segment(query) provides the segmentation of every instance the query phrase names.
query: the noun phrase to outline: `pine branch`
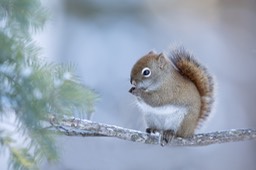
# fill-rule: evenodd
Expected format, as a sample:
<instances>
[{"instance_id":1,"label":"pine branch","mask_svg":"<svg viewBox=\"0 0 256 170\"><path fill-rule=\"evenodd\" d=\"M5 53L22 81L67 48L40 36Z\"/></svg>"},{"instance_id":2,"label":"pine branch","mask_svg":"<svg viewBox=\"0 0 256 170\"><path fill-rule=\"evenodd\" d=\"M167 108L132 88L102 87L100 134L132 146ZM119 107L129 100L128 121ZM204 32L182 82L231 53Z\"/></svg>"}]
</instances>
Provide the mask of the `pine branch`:
<instances>
[{"instance_id":1,"label":"pine branch","mask_svg":"<svg viewBox=\"0 0 256 170\"><path fill-rule=\"evenodd\" d=\"M115 137L120 139L148 144L154 144L159 145L161 137L159 134L149 134L139 131L124 128L112 125L110 125L94 122L87 120L83 120L76 118L63 118L62 120L58 120L52 117L50 120L51 125L55 128L55 132L56 131L69 136L100 136ZM256 139L256 130L250 129L234 129L226 131L220 131L208 133L200 134L195 134L194 136L187 138L174 138L169 145L172 146L202 146L214 144L218 144L232 142L242 141Z\"/></svg>"}]
</instances>

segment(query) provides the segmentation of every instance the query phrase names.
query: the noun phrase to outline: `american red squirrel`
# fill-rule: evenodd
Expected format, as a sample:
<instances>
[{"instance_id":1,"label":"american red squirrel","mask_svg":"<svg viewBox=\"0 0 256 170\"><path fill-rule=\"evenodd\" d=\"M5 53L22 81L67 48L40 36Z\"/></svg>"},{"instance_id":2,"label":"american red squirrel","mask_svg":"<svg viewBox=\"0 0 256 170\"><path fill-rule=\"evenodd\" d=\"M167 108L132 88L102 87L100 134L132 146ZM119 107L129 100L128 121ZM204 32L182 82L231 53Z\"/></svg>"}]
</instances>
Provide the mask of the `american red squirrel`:
<instances>
[{"instance_id":1,"label":"american red squirrel","mask_svg":"<svg viewBox=\"0 0 256 170\"><path fill-rule=\"evenodd\" d=\"M144 114L144 117L148 127L145 132L152 133L158 131L162 133L162 137L161 144L164 145L170 141L173 136L182 137L188 137L194 134L195 129L199 126L200 122L204 121L208 116L211 110L214 99L214 84L212 76L208 72L205 67L198 63L198 61L188 52L182 47L180 47L171 51L167 58L163 53L158 54L151 51L136 62L132 69L130 77L130 81L133 87L128 91L137 97L137 104Z\"/></svg>"}]
</instances>

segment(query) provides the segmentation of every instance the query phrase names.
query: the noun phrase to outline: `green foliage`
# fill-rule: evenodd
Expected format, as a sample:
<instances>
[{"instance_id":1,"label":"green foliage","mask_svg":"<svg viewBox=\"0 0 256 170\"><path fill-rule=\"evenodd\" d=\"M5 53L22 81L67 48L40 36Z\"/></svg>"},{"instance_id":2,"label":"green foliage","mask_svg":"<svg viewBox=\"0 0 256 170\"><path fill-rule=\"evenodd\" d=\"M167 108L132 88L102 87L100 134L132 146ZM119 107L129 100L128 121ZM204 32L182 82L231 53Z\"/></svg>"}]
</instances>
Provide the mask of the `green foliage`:
<instances>
[{"instance_id":1,"label":"green foliage","mask_svg":"<svg viewBox=\"0 0 256 170\"><path fill-rule=\"evenodd\" d=\"M74 68L70 65L65 65L49 64L39 57L40 50L32 40L32 35L38 30L42 29L47 18L46 12L42 7L39 0L0 0L0 95L0 125L3 124L0 128L0 151L5 149L9 154L9 169L38 169L38 163L42 160L56 160L58 156L53 136L44 127L50 115L54 115L58 117L75 114L90 116L93 111L93 102L97 99L97 95L91 90L80 83L79 79L74 74ZM16 119L11 121L12 127L4 126L4 123L11 119Z\"/></svg>"}]
</instances>

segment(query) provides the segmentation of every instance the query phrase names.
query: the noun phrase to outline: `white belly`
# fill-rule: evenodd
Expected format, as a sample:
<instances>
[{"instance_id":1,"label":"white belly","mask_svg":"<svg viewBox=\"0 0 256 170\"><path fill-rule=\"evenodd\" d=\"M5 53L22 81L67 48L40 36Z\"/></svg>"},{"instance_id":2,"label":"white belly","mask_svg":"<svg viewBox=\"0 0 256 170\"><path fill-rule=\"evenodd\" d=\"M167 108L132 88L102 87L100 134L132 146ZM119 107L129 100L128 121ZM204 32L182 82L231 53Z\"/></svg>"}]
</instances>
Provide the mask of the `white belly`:
<instances>
[{"instance_id":1,"label":"white belly","mask_svg":"<svg viewBox=\"0 0 256 170\"><path fill-rule=\"evenodd\" d=\"M184 118L187 113L187 109L184 107L172 105L168 105L159 107L152 107L145 103L141 101L137 101L137 104L144 114L145 120L149 128L155 128L161 130L173 130L176 132L179 128Z\"/></svg>"}]
</instances>

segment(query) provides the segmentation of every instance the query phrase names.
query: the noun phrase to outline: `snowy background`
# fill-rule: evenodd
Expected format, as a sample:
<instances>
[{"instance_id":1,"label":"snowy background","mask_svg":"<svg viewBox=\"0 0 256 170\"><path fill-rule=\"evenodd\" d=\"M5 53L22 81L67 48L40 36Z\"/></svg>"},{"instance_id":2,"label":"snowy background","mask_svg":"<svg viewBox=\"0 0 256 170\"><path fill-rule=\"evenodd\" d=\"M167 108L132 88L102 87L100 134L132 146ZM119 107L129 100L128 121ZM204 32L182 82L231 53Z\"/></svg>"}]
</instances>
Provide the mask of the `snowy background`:
<instances>
[{"instance_id":1,"label":"snowy background","mask_svg":"<svg viewBox=\"0 0 256 170\"><path fill-rule=\"evenodd\" d=\"M197 0L186 1L182 0L161 0L157 1L143 0L139 1L135 0L124 1L110 0L106 1L94 0L44 0L44 4L52 15L43 33L36 36L37 41L44 49L44 55L51 60L64 63L71 62L77 66L77 74L82 78L83 82L96 90L102 98L96 105L96 110L92 119L96 121L144 131L145 127L141 114L134 104L134 97L127 93L130 87L129 76L131 68L137 59L151 50L167 52L171 44L175 43L182 44L194 54L200 61L206 65L215 76L218 86L217 103L214 114L208 125L198 132L206 132L236 128L256 128L256 113L255 109L256 93L256 0L207 0L203 1ZM161 170L174 169L183 170L208 169L206 170L225 169L239 170L241 169L254 170L256 166L256 141L197 147L165 147L139 144L111 138L58 137L58 145L61 151L60 161L56 163L44 163L40 168L50 170L99 170L103 169L116 170L134 169Z\"/></svg>"}]
</instances>

